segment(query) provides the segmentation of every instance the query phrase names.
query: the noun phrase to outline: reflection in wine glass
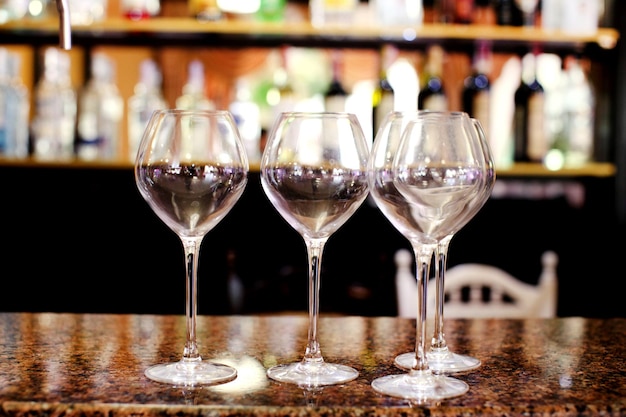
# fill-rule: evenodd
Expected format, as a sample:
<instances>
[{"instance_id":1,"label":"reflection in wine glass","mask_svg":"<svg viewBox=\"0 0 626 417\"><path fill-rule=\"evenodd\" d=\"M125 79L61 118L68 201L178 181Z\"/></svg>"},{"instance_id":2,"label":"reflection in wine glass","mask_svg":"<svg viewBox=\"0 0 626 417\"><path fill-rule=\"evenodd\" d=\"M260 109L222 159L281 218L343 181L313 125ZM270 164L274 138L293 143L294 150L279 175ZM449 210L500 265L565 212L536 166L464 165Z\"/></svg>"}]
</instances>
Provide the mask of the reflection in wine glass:
<instances>
[{"instance_id":1,"label":"reflection in wine glass","mask_svg":"<svg viewBox=\"0 0 626 417\"><path fill-rule=\"evenodd\" d=\"M481 363L480 359L471 356L458 354L449 350L445 337L444 321L445 274L447 266L447 255L450 242L455 232L461 228L478 213L490 196L496 179L493 158L483 129L479 121L474 118L468 118L469 127L475 129L474 141L479 150L478 157L482 153L484 160L485 171L482 177L483 183L480 189L480 193L471 201L465 212L465 221L460 220L456 229L438 241L435 251L435 289L436 293L435 302L434 332L429 350L427 354L430 366L433 371L448 373L464 372L478 368ZM396 356L395 363L401 368L410 369L414 360L414 353L410 352Z\"/></svg>"},{"instance_id":2,"label":"reflection in wine glass","mask_svg":"<svg viewBox=\"0 0 626 417\"><path fill-rule=\"evenodd\" d=\"M318 339L319 295L322 257L324 246L331 235L350 218L367 196L366 166L369 150L361 127L355 115L347 113L315 113L293 112L280 114L268 137L261 163L261 182L264 191L273 205L280 214L304 239L309 257L309 320L308 341L303 359L299 362L274 366L267 371L268 376L275 380L309 386L339 384L355 379L359 372L349 366L324 362Z\"/></svg>"},{"instance_id":3,"label":"reflection in wine glass","mask_svg":"<svg viewBox=\"0 0 626 417\"><path fill-rule=\"evenodd\" d=\"M248 162L244 147L231 114L225 111L203 111L161 110L154 112L146 128L135 162L135 180L140 193L158 217L179 236L184 247L186 272L186 342L181 360L175 362L150 366L145 372L147 377L156 381L177 385L211 385L236 379L237 371L230 366L202 360L198 349L196 337L198 252L203 239L229 212L241 196L247 182Z\"/></svg>"},{"instance_id":4,"label":"reflection in wine glass","mask_svg":"<svg viewBox=\"0 0 626 417\"><path fill-rule=\"evenodd\" d=\"M383 213L410 242L415 254L418 289L416 333L416 346L411 367L408 373L381 377L372 381L372 388L381 393L417 401L439 400L464 394L469 388L465 382L448 376L434 374L429 365L426 352L426 285L430 275L430 263L438 242L463 224L466 210L480 191L485 171L483 153L475 144L472 131L468 126L466 113L456 112L427 112L421 111L407 118L400 114L390 114L387 126L378 132L368 163L368 179L371 193Z\"/></svg>"}]
</instances>

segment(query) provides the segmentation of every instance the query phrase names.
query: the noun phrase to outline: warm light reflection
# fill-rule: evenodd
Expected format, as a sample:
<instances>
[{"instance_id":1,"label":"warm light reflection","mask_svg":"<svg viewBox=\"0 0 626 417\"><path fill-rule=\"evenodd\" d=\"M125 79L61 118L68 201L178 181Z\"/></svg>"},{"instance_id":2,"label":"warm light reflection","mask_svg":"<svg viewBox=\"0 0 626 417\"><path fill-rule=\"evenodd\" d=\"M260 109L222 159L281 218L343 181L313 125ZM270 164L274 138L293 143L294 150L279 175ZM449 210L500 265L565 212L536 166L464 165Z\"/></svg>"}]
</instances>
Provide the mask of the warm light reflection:
<instances>
[{"instance_id":1,"label":"warm light reflection","mask_svg":"<svg viewBox=\"0 0 626 417\"><path fill-rule=\"evenodd\" d=\"M265 388L269 383L264 366L254 357L244 355L238 358L222 357L216 357L214 361L234 367L237 371L237 378L234 380L225 384L212 387L210 389L217 392L233 394L244 394L253 392L257 390Z\"/></svg>"}]
</instances>

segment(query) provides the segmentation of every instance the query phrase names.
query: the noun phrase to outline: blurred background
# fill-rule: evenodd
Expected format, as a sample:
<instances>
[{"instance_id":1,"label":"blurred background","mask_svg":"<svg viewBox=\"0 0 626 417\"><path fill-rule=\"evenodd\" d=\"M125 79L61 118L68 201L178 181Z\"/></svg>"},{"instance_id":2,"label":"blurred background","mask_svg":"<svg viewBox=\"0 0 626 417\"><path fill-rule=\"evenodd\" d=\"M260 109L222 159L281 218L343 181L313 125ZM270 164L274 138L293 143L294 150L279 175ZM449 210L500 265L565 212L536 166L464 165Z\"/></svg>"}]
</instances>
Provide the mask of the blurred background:
<instances>
[{"instance_id":1,"label":"blurred background","mask_svg":"<svg viewBox=\"0 0 626 417\"><path fill-rule=\"evenodd\" d=\"M511 1L409 1L381 2L120 0L70 1L75 43L69 52L55 46L56 8L54 2L0 0L0 142L5 246L0 311L55 311L184 314L184 269L180 240L149 210L135 188L132 162L147 116L155 107L228 108L236 115L252 164L247 191L226 219L208 234L201 249L199 303L200 314L250 314L307 311L307 262L305 244L274 210L261 191L257 166L264 138L278 112L287 109L318 110L330 107L331 98L339 96L344 109L358 114L368 138L375 137L377 95L383 80L392 86L395 109L436 108L467 111L479 118L487 130L499 178L492 197L479 214L453 238L448 266L475 261L499 266L525 282L536 283L541 270L540 255L549 248L559 254L559 316L626 317L626 311L618 290L626 213L626 186L623 173L626 138L624 45L618 34L625 30L623 4L611 1L539 1L529 13ZM371 316L396 315L393 255L409 245L369 200L326 244L320 306L325 312ZM516 111L530 112L531 93L521 100L522 85L540 85L543 131L531 138L513 128ZM365 30L370 27L468 30L462 41L444 30L441 36L417 41L415 30L387 41ZM293 35L310 24L338 32L354 29L353 37L322 42L313 35ZM205 37L197 23L224 25L242 36ZM264 25L286 25L284 40L255 35ZM539 41L514 30L526 26L540 34ZM499 33L510 37L511 41L494 39Z\"/></svg>"}]
</instances>

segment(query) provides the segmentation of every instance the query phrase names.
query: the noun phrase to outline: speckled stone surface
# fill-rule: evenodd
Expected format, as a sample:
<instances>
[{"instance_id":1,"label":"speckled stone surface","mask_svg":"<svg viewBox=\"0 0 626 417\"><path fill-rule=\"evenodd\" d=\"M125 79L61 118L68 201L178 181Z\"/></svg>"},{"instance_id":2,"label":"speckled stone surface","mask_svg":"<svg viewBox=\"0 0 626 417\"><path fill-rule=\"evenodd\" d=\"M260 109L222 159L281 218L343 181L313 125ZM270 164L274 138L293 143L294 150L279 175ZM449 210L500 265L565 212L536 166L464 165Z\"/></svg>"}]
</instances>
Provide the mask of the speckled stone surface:
<instances>
[{"instance_id":1,"label":"speckled stone surface","mask_svg":"<svg viewBox=\"0 0 626 417\"><path fill-rule=\"evenodd\" d=\"M523 416L626 415L626 319L594 319L572 318L525 320L446 320L447 339L451 350L476 356L484 362L479 369L457 376L469 384L471 390L463 396L435 403L417 404L375 393L369 384L375 377L402 372L393 365L395 355L413 350L415 341L415 320L395 318L321 317L319 325L320 344L326 360L350 365L359 370L360 376L352 382L311 391L266 379L265 370L274 364L301 359L306 342L308 319L303 316L201 316L198 322L198 344L204 358L231 364L239 370L237 379L224 385L192 389L172 386L148 380L142 372L152 364L181 358L185 336L185 319L181 316L97 315L0 313L0 415L13 417L54 416L74 417L273 416L397 416L420 415L445 416L476 415Z\"/></svg>"}]
</instances>

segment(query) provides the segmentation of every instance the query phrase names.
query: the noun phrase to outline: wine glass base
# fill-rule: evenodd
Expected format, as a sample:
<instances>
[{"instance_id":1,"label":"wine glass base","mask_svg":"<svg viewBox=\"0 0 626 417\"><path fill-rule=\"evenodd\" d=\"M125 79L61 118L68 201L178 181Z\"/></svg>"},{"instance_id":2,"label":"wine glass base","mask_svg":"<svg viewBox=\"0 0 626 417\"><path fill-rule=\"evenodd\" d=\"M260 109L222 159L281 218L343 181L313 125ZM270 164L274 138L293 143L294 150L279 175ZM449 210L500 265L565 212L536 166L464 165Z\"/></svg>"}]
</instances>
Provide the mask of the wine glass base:
<instances>
[{"instance_id":1,"label":"wine glass base","mask_svg":"<svg viewBox=\"0 0 626 417\"><path fill-rule=\"evenodd\" d=\"M298 363L283 364L272 367L267 370L268 377L277 381L297 384L301 386L316 386L340 384L351 381L357 378L359 374L358 371L348 366L323 362L319 363L296 362Z\"/></svg>"},{"instance_id":2,"label":"wine glass base","mask_svg":"<svg viewBox=\"0 0 626 417\"><path fill-rule=\"evenodd\" d=\"M146 369L144 375L150 379L159 382L166 383L178 386L214 385L228 382L233 380L237 377L237 373L236 369L227 365L205 361L191 362L180 361L171 363L154 365Z\"/></svg>"},{"instance_id":3,"label":"wine glass base","mask_svg":"<svg viewBox=\"0 0 626 417\"><path fill-rule=\"evenodd\" d=\"M458 354L446 350L442 352L433 351L427 352L427 357L429 368L435 373L456 373L470 371L478 368L481 364L480 360L471 356ZM402 369L410 370L415 360L415 352L409 352L396 356L394 361L395 365Z\"/></svg>"},{"instance_id":4,"label":"wine glass base","mask_svg":"<svg viewBox=\"0 0 626 417\"><path fill-rule=\"evenodd\" d=\"M403 398L419 402L434 400L440 400L460 396L464 394L469 390L469 386L465 382L455 378L443 375L434 375L429 372L422 372L416 371L405 374L389 375L378 378L372 381L371 386L377 392L390 396Z\"/></svg>"}]
</instances>

